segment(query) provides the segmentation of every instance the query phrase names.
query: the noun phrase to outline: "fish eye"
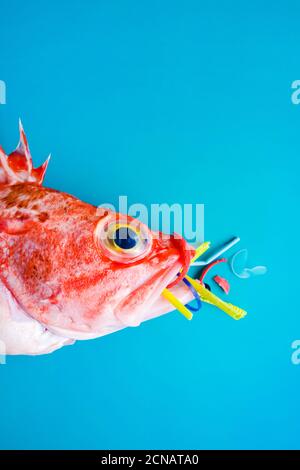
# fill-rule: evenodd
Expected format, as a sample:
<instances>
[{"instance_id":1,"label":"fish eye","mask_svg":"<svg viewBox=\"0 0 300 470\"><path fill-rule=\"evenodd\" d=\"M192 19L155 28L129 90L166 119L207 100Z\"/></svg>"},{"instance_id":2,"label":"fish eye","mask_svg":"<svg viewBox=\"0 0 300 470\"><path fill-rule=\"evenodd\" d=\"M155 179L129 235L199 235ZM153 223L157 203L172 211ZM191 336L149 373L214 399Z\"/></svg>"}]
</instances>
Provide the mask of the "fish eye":
<instances>
[{"instance_id":1,"label":"fish eye","mask_svg":"<svg viewBox=\"0 0 300 470\"><path fill-rule=\"evenodd\" d=\"M135 248L139 241L138 237L138 233L128 226L123 226L116 229L114 235L113 242L116 246L117 247L124 250L129 250Z\"/></svg>"},{"instance_id":2,"label":"fish eye","mask_svg":"<svg viewBox=\"0 0 300 470\"><path fill-rule=\"evenodd\" d=\"M152 244L152 237L150 232L147 227L135 220L129 223L125 216L124 219L112 220L105 221L101 220L98 223L95 232L96 243L106 256L112 260L122 263L132 263L145 257L150 252Z\"/></svg>"}]
</instances>

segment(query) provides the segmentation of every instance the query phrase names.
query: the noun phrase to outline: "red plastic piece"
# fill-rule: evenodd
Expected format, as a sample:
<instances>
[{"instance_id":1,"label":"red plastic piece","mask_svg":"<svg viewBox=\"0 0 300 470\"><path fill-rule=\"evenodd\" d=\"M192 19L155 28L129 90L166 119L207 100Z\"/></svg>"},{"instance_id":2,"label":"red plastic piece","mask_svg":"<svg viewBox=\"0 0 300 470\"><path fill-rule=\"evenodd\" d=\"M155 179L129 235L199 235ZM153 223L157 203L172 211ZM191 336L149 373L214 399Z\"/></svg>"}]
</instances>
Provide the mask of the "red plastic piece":
<instances>
[{"instance_id":1,"label":"red plastic piece","mask_svg":"<svg viewBox=\"0 0 300 470\"><path fill-rule=\"evenodd\" d=\"M227 262L227 259L225 258L220 258L222 259L218 259L212 262L208 265L206 267L202 272L200 277L199 280L202 284L204 280L204 278L209 270L214 266L222 262Z\"/></svg>"},{"instance_id":2,"label":"red plastic piece","mask_svg":"<svg viewBox=\"0 0 300 470\"><path fill-rule=\"evenodd\" d=\"M213 278L213 279L226 294L228 294L230 290L230 285L228 281L220 276L219 275L215 275Z\"/></svg>"}]
</instances>

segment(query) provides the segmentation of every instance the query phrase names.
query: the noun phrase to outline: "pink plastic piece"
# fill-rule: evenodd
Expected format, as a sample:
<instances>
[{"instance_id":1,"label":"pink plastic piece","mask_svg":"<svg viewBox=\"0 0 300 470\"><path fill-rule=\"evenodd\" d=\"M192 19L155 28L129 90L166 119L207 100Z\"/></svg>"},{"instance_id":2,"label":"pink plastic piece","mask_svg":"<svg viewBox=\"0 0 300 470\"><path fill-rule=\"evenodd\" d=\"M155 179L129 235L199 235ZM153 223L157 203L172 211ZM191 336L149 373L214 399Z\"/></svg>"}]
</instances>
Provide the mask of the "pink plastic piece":
<instances>
[{"instance_id":1,"label":"pink plastic piece","mask_svg":"<svg viewBox=\"0 0 300 470\"><path fill-rule=\"evenodd\" d=\"M219 275L215 275L213 278L213 279L226 294L228 294L230 290L230 285L228 281L220 276Z\"/></svg>"}]
</instances>

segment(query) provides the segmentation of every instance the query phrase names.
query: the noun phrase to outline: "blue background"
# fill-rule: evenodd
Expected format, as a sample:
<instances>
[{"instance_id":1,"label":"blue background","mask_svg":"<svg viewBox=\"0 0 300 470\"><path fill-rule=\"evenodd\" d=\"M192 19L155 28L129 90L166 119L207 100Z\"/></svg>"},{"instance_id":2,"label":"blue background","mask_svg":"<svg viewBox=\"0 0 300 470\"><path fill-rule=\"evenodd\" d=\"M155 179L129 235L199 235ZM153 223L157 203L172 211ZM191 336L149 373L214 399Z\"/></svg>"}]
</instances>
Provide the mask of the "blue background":
<instances>
[{"instance_id":1,"label":"blue background","mask_svg":"<svg viewBox=\"0 0 300 470\"><path fill-rule=\"evenodd\" d=\"M7 151L13 149L18 139L17 119L22 117L36 165L53 152L45 184L71 193L94 204L110 201L116 204L121 193L129 196L129 203L205 203L205 236L217 245L233 235L241 236L240 248L248 247L250 264L266 264L269 270L268 275L243 281L233 277L225 265L214 271L228 277L232 283L231 300L250 311L245 321L237 322L208 306L190 323L176 313L94 341L78 342L51 355L38 357L9 357L6 366L0 366L0 448L46 448L300 448L300 366L291 365L291 342L300 337L298 292L299 204L300 107L291 103L291 83L299 78L300 8L298 1L168 1L55 1L49 2L1 0L0 77L7 84L7 104L0 107L0 141Z\"/></svg>"}]
</instances>

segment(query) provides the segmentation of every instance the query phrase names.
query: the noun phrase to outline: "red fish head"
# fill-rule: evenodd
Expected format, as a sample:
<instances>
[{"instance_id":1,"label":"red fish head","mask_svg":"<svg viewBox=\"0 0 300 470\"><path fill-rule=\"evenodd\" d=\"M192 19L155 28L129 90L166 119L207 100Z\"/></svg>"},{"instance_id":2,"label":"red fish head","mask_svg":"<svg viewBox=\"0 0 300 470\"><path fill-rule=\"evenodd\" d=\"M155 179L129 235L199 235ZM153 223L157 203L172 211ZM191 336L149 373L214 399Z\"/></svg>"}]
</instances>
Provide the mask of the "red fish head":
<instances>
[{"instance_id":1,"label":"red fish head","mask_svg":"<svg viewBox=\"0 0 300 470\"><path fill-rule=\"evenodd\" d=\"M0 258L1 266L0 279L27 315L35 319L54 333L71 338L86 338L100 336L128 326L134 326L174 308L167 307L161 297L163 288L175 286L187 270L194 251L179 235L164 236L160 233L154 232L137 220L127 216L87 204L67 194L40 186L38 181L32 181L32 168L27 181L6 182L0 186ZM25 152L22 160L19 154L11 154L2 166L9 165L12 179L15 172L19 178L30 169L24 164ZM28 145L25 139L24 148Z\"/></svg>"}]
</instances>

